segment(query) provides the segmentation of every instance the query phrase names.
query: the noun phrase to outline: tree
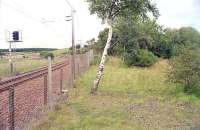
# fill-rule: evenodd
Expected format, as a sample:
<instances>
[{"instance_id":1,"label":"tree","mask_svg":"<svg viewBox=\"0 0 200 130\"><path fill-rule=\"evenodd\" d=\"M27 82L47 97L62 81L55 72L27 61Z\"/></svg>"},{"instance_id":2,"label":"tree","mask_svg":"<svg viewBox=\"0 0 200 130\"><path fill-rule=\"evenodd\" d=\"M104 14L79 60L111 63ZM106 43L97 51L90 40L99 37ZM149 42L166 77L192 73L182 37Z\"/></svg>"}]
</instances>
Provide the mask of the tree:
<instances>
[{"instance_id":1,"label":"tree","mask_svg":"<svg viewBox=\"0 0 200 130\"><path fill-rule=\"evenodd\" d=\"M178 32L179 34L179 43L180 43L186 46L196 46L200 47L200 33L195 29L191 27L184 27L180 28Z\"/></svg>"},{"instance_id":2,"label":"tree","mask_svg":"<svg viewBox=\"0 0 200 130\"><path fill-rule=\"evenodd\" d=\"M157 43L153 45L152 51L158 56L166 58L169 58L173 56L177 56L181 53L183 49L189 47L189 46L198 47L199 49L200 45L200 33L195 29L191 27L183 27L179 29L172 29L168 28L164 29L162 33L160 34L160 38L159 38Z\"/></svg>"},{"instance_id":3,"label":"tree","mask_svg":"<svg viewBox=\"0 0 200 130\"><path fill-rule=\"evenodd\" d=\"M81 49L81 45L79 44L77 44L76 47L77 50Z\"/></svg>"},{"instance_id":4,"label":"tree","mask_svg":"<svg viewBox=\"0 0 200 130\"><path fill-rule=\"evenodd\" d=\"M93 47L96 52L96 53L100 54L104 49L108 36L108 34L107 36L109 30L107 29L109 28L105 28L104 30L99 32L98 38L97 42L93 45ZM115 47L115 46L117 42L117 37L118 37L115 32L114 30L113 33L111 42L111 46L108 51L108 55L115 55L115 54L117 50L112 49Z\"/></svg>"},{"instance_id":5,"label":"tree","mask_svg":"<svg viewBox=\"0 0 200 130\"><path fill-rule=\"evenodd\" d=\"M107 35L109 30L107 29L109 28L105 28L104 30L99 32L98 39L96 43L95 45L94 43L94 50L98 53L102 52L103 48L104 49L106 42L106 41L108 37L108 35Z\"/></svg>"},{"instance_id":6,"label":"tree","mask_svg":"<svg viewBox=\"0 0 200 130\"><path fill-rule=\"evenodd\" d=\"M40 52L40 56L46 59L48 59L48 57L51 57L53 60L54 58L55 57L53 53L44 51L42 52Z\"/></svg>"},{"instance_id":7,"label":"tree","mask_svg":"<svg viewBox=\"0 0 200 130\"><path fill-rule=\"evenodd\" d=\"M93 48L93 45L96 43L95 38L93 38L91 39L87 41L86 40L87 46L89 49Z\"/></svg>"},{"instance_id":8,"label":"tree","mask_svg":"<svg viewBox=\"0 0 200 130\"><path fill-rule=\"evenodd\" d=\"M148 18L148 14L146 13L152 12L153 14L153 16L157 17L158 15L158 11L155 5L153 4L152 4L151 0L133 0L135 1L129 0L86 0L89 4L89 9L92 15L93 14L97 14L98 17L102 19L103 22L107 24L108 28L108 36L106 44L104 49L99 67L96 78L94 81L94 83L91 89L91 93L94 94L95 94L97 90L104 71L104 66L108 52L109 47L110 49L111 43L113 32L113 23L114 23L116 18L118 17L122 17L130 14L136 17Z\"/></svg>"},{"instance_id":9,"label":"tree","mask_svg":"<svg viewBox=\"0 0 200 130\"><path fill-rule=\"evenodd\" d=\"M189 92L196 87L199 87L200 71L200 51L199 49L193 49L189 48L185 49L184 50L179 56L175 57L174 58L170 60L170 67L169 76L169 80L175 83L179 83L183 85L184 89L184 91L188 93Z\"/></svg>"}]
</instances>

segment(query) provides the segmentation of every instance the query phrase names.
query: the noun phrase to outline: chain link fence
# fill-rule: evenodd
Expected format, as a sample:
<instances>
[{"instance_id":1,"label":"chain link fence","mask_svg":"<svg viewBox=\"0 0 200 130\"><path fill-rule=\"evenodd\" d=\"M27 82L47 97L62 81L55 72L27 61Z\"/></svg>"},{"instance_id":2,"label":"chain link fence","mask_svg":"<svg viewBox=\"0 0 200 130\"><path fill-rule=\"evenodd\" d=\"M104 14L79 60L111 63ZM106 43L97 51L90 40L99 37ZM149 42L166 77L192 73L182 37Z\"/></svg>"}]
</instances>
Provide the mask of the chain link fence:
<instances>
[{"instance_id":1,"label":"chain link fence","mask_svg":"<svg viewBox=\"0 0 200 130\"><path fill-rule=\"evenodd\" d=\"M51 66L52 72L52 91L50 95L49 88L49 82L50 78L48 76L48 69L49 68L45 67L29 72L4 80L0 81L0 130L22 130L26 128L30 122L34 119L39 119L41 115L39 114L45 106L48 106L50 102L56 102L60 100L62 96L64 90L68 87L72 85L72 73L71 69L72 67L71 60L71 56L66 58L60 63ZM91 61L93 57L93 53L94 52L90 51L84 54L76 55L75 70L75 74L77 78L79 76L88 70Z\"/></svg>"}]
</instances>

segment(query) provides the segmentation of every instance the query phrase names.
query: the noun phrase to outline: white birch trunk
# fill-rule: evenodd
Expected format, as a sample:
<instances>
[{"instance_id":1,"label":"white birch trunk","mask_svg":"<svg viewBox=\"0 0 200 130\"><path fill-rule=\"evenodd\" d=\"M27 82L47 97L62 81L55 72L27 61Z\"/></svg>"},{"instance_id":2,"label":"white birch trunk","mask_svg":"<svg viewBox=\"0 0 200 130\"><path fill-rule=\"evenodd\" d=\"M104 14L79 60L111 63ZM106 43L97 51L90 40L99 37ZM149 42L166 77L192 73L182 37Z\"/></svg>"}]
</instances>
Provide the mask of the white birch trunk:
<instances>
[{"instance_id":1,"label":"white birch trunk","mask_svg":"<svg viewBox=\"0 0 200 130\"><path fill-rule=\"evenodd\" d=\"M91 89L91 94L95 94L98 88L101 78L102 78L105 64L108 53L108 49L110 48L111 44L112 37L113 33L112 24L109 24L108 30L109 29L108 35L107 42L104 49L101 60L98 70L96 77L96 79L94 81L93 85Z\"/></svg>"}]
</instances>

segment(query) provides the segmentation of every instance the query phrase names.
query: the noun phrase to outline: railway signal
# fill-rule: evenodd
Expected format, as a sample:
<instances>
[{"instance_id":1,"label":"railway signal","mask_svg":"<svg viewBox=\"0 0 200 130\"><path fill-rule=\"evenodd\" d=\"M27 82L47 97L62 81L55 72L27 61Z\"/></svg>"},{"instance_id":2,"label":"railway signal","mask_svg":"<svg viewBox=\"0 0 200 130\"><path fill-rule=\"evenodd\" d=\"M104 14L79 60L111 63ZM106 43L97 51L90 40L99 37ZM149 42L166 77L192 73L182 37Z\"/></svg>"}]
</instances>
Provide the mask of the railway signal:
<instances>
[{"instance_id":1,"label":"railway signal","mask_svg":"<svg viewBox=\"0 0 200 130\"><path fill-rule=\"evenodd\" d=\"M19 39L19 31L14 31L12 34L12 40L14 41L18 41Z\"/></svg>"},{"instance_id":2,"label":"railway signal","mask_svg":"<svg viewBox=\"0 0 200 130\"><path fill-rule=\"evenodd\" d=\"M22 42L22 31L19 30L15 31L17 30L13 31L7 31L6 34L7 32L6 37L7 41L9 44L9 57L10 71L10 75L12 75L14 71L14 69L12 59L12 54L13 50L16 50L15 45L17 42Z\"/></svg>"}]
</instances>

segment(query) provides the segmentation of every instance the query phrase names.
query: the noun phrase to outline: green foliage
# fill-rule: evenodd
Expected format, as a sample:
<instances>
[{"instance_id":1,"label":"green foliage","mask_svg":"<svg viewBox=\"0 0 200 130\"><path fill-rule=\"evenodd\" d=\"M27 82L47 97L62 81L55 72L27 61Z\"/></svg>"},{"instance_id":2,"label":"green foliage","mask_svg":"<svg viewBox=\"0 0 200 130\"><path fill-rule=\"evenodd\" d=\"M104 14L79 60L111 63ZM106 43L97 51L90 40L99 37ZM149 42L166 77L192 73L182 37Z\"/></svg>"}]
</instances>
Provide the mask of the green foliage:
<instances>
[{"instance_id":1,"label":"green foliage","mask_svg":"<svg viewBox=\"0 0 200 130\"><path fill-rule=\"evenodd\" d=\"M173 82L182 84L184 88L185 92L189 92L194 89L198 87L200 87L199 82L200 84L199 78L200 80L200 50L189 49L185 49L179 56L175 57L171 60L170 61L170 65L171 67L169 73L169 80L171 80Z\"/></svg>"},{"instance_id":2,"label":"green foliage","mask_svg":"<svg viewBox=\"0 0 200 130\"><path fill-rule=\"evenodd\" d=\"M81 49L81 45L79 44L77 44L76 47L76 49Z\"/></svg>"},{"instance_id":3,"label":"green foliage","mask_svg":"<svg viewBox=\"0 0 200 130\"><path fill-rule=\"evenodd\" d=\"M52 57L50 58L54 59L54 54L50 52L42 52L41 51L40 56L46 59L48 59L48 57Z\"/></svg>"},{"instance_id":4,"label":"green foliage","mask_svg":"<svg viewBox=\"0 0 200 130\"><path fill-rule=\"evenodd\" d=\"M101 57L99 55L95 55L91 63L89 64L94 65L98 65L100 63Z\"/></svg>"},{"instance_id":5,"label":"green foliage","mask_svg":"<svg viewBox=\"0 0 200 130\"><path fill-rule=\"evenodd\" d=\"M117 17L123 17L126 15L132 15L136 17L148 18L147 13L150 12L154 15L152 16L158 17L158 11L154 3L153 5L151 0L144 0L146 1L141 0L137 0L133 1L129 0L86 0L89 4L89 9L92 15L93 14L97 14L97 16L101 18L104 22L106 19L108 23L110 19L112 21Z\"/></svg>"},{"instance_id":6,"label":"green foliage","mask_svg":"<svg viewBox=\"0 0 200 130\"><path fill-rule=\"evenodd\" d=\"M156 42L153 46L151 50L156 56L166 58L170 58L173 54L178 53L174 51L176 50L173 51L172 45L165 42L159 41L160 42ZM177 49L176 51L178 51Z\"/></svg>"},{"instance_id":7,"label":"green foliage","mask_svg":"<svg viewBox=\"0 0 200 130\"><path fill-rule=\"evenodd\" d=\"M103 50L105 46L107 40L108 34L108 28L103 29L105 30L99 32L97 44L96 42L93 46L93 48L97 54L101 53Z\"/></svg>"},{"instance_id":8,"label":"green foliage","mask_svg":"<svg viewBox=\"0 0 200 130\"><path fill-rule=\"evenodd\" d=\"M155 57L153 53L146 50L140 49L136 51L134 50L130 51L129 53L125 53L124 60L125 64L127 64L129 66L134 66L132 65L137 66L144 67L148 67L154 64L155 64L155 63L157 60L156 55Z\"/></svg>"},{"instance_id":9,"label":"green foliage","mask_svg":"<svg viewBox=\"0 0 200 130\"><path fill-rule=\"evenodd\" d=\"M65 55L69 54L69 49L67 48L63 48L65 49L60 49L53 51L50 52L53 53L55 57L63 56L67 56Z\"/></svg>"},{"instance_id":10,"label":"green foliage","mask_svg":"<svg viewBox=\"0 0 200 130\"><path fill-rule=\"evenodd\" d=\"M86 47L80 49L80 54L83 54L89 51L90 49Z\"/></svg>"},{"instance_id":11,"label":"green foliage","mask_svg":"<svg viewBox=\"0 0 200 130\"><path fill-rule=\"evenodd\" d=\"M160 57L169 58L173 56L176 56L180 54L184 48L186 48L190 46L194 47L198 47L199 49L200 41L200 36L199 32L195 29L191 27L183 27L179 29L170 29L168 28L164 30L163 31L160 35L157 43L153 45L152 52L158 56Z\"/></svg>"},{"instance_id":12,"label":"green foliage","mask_svg":"<svg viewBox=\"0 0 200 130\"><path fill-rule=\"evenodd\" d=\"M119 58L111 57L105 68L106 70L104 75L99 93L95 96L88 95L93 79L96 75L96 66L92 66L89 71L77 80L76 84L77 88L68 88L70 92L69 94L70 100L66 99L63 104L59 105L59 110L49 112L44 118L44 121L42 121L31 130L143 130L147 130L188 129L193 128L200 119L200 99L193 95L188 95L183 92L181 87L176 86L176 84L169 84L164 82L167 77L165 72L168 67L168 60L161 60L151 68L140 68L136 67L128 68L120 65L122 61Z\"/></svg>"},{"instance_id":13,"label":"green foliage","mask_svg":"<svg viewBox=\"0 0 200 130\"><path fill-rule=\"evenodd\" d=\"M180 28L178 32L179 34L178 40L180 41L177 41L181 44L185 45L186 46L196 46L200 47L200 33L195 29L191 27L183 27L181 28Z\"/></svg>"}]
</instances>

